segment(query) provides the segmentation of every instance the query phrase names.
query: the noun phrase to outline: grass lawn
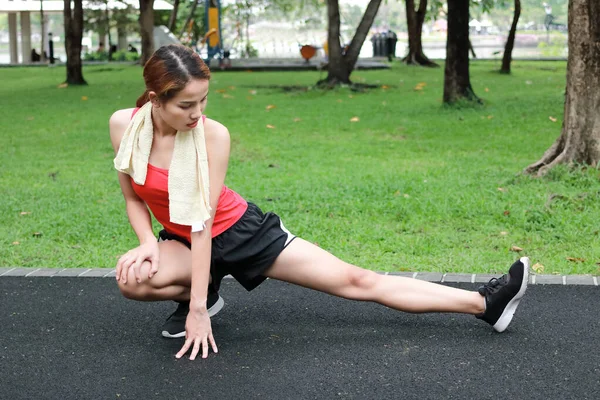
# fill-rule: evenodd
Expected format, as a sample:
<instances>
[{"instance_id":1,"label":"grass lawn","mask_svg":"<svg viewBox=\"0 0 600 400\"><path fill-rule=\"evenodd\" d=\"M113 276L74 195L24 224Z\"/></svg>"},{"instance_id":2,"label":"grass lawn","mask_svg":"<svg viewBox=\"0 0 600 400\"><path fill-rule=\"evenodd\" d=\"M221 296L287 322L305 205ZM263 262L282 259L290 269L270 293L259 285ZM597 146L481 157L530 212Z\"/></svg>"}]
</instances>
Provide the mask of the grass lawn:
<instances>
[{"instance_id":1,"label":"grass lawn","mask_svg":"<svg viewBox=\"0 0 600 400\"><path fill-rule=\"evenodd\" d=\"M232 155L226 184L266 210L278 212L289 230L352 263L382 271L501 272L518 256L510 247L517 246L547 273L600 274L599 201L598 169L573 172L561 167L540 180L518 174L524 167L540 158L560 133L563 111L566 63L556 62L515 62L513 76L495 74L498 63L478 62L472 64L472 82L475 92L486 101L483 107L460 109L442 108L443 69L422 69L397 65L389 71L358 71L352 76L355 81L381 85L363 94L344 88L332 91L284 91L268 87L275 85L311 85L321 77L320 72L236 73L214 72L206 115L227 125L232 137ZM138 244L129 224L112 162L113 152L109 141L107 121L114 110L131 107L143 89L140 67L120 65L85 67L86 87L57 88L64 79L64 68L0 68L0 142L2 166L0 174L0 266L53 267L113 267L119 255Z\"/></svg>"}]
</instances>

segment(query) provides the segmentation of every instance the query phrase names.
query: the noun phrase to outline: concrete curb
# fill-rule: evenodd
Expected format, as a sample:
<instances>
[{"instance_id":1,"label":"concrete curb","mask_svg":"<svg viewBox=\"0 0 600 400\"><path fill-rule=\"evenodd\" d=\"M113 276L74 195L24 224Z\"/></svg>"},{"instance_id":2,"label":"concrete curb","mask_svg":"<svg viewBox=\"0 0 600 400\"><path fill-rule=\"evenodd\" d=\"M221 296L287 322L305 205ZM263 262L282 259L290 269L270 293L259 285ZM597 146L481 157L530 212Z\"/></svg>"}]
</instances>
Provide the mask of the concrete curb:
<instances>
[{"instance_id":1,"label":"concrete curb","mask_svg":"<svg viewBox=\"0 0 600 400\"><path fill-rule=\"evenodd\" d=\"M85 268L33 268L11 267L0 267L0 277L66 277L89 278L107 278L116 276L114 268L95 268L91 269ZM440 283L484 283L497 276L490 274L443 273L433 272L377 272L384 275L409 277L426 281ZM530 274L529 284L542 285L592 286L599 286L600 280L597 276L587 275L538 275ZM232 278L229 274L226 278Z\"/></svg>"}]
</instances>

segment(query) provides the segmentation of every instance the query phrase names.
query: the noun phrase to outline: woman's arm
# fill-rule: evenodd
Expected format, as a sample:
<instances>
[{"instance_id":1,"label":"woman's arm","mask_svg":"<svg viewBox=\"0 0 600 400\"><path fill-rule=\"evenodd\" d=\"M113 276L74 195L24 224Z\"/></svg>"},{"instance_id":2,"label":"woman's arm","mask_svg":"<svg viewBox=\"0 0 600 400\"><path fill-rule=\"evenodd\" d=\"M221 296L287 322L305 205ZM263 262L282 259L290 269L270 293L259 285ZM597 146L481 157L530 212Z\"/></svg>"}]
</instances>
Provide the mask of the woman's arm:
<instances>
[{"instance_id":1,"label":"woman's arm","mask_svg":"<svg viewBox=\"0 0 600 400\"><path fill-rule=\"evenodd\" d=\"M126 209L129 221L133 229L139 240L141 246L147 244L155 244L156 240L152 228L150 214L146 205L143 200L136 195L132 187L129 175L118 172L118 177L120 185L126 204ZM115 112L111 117L109 123L111 140L115 154L117 153L124 133L129 123L133 109L125 109ZM127 270L133 264L137 280L139 280L139 267L144 260L141 253L136 256L127 254L122 257L117 264L116 279L126 282L127 278ZM152 264L150 275L151 276L155 273L158 267L158 255L155 254L149 259Z\"/></svg>"},{"instance_id":2,"label":"woman's arm","mask_svg":"<svg viewBox=\"0 0 600 400\"><path fill-rule=\"evenodd\" d=\"M211 217L206 223L206 229L191 234L192 248L192 278L190 300L190 310L186 323L186 340L181 350L177 353L176 357L180 358L193 346L190 356L190 360L194 360L202 347L202 358L207 358L209 342L215 354L218 350L213 335L206 303L210 272L212 235L211 234L214 217L217 209L219 197L223 187L228 165L230 149L230 138L228 130L222 124L207 119L205 126L205 133L209 172L209 182L211 213Z\"/></svg>"},{"instance_id":3,"label":"woman's arm","mask_svg":"<svg viewBox=\"0 0 600 400\"><path fill-rule=\"evenodd\" d=\"M209 281L211 254L212 232L212 226L217 208L219 199L224 183L228 166L230 150L230 136L226 127L215 121L207 119L205 123L205 133L207 154L208 158L211 217L206 223L206 228L201 231L192 233L192 279L190 308L196 308L203 312L206 311L207 288Z\"/></svg>"}]
</instances>

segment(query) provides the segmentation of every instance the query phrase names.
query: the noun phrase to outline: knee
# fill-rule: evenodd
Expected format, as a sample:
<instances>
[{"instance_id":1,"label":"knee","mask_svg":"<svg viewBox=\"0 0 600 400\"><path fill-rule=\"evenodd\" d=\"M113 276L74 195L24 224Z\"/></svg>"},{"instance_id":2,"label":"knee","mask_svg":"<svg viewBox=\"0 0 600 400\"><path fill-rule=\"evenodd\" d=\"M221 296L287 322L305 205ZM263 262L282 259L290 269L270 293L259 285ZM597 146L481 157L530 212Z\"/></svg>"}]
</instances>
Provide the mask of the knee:
<instances>
[{"instance_id":1,"label":"knee","mask_svg":"<svg viewBox=\"0 0 600 400\"><path fill-rule=\"evenodd\" d=\"M144 266L145 262L140 269L141 271L141 282L137 282L136 279L133 268L130 268L127 275L127 282L118 281L117 284L122 295L126 298L134 300L143 300L149 296L152 289L149 284L149 280L147 277L147 271L145 276L144 273L145 269Z\"/></svg>"},{"instance_id":2,"label":"knee","mask_svg":"<svg viewBox=\"0 0 600 400\"><path fill-rule=\"evenodd\" d=\"M346 280L349 287L355 290L368 291L374 288L380 276L376 273L372 271L355 267L348 270Z\"/></svg>"}]
</instances>

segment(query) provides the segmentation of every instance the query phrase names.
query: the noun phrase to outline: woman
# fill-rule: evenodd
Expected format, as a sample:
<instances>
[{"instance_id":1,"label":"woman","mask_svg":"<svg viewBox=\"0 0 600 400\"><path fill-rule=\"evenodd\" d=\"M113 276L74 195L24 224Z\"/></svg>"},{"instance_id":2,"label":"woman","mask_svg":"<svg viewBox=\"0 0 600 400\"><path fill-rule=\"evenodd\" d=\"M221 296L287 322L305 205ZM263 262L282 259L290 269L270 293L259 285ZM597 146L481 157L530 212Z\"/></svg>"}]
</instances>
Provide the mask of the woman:
<instances>
[{"instance_id":1,"label":"woman","mask_svg":"<svg viewBox=\"0 0 600 400\"><path fill-rule=\"evenodd\" d=\"M319 247L294 236L284 228L278 216L261 210L224 185L229 158L230 140L228 130L220 123L203 117L209 90L210 72L198 55L182 45L168 45L157 50L144 67L146 91L137 101L137 108L116 111L110 119L111 140L117 156L115 162L130 222L141 244L121 257L116 265L116 277L120 290L127 298L145 301L172 300L180 303L176 311L167 321L162 334L167 337L186 336L185 343L175 357L180 358L191 349L190 360L200 352L205 359L211 346L216 354L217 348L211 329L210 317L222 307L223 302L217 293L221 279L229 273L248 290L252 290L268 277L292 283L349 299L376 302L394 309L413 313L434 312L468 313L484 320L500 332L506 329L527 287L529 261L525 256L513 264L505 276L491 281L474 292L404 277L386 276L345 263ZM153 235L148 207L163 226L158 243Z\"/></svg>"}]
</instances>

